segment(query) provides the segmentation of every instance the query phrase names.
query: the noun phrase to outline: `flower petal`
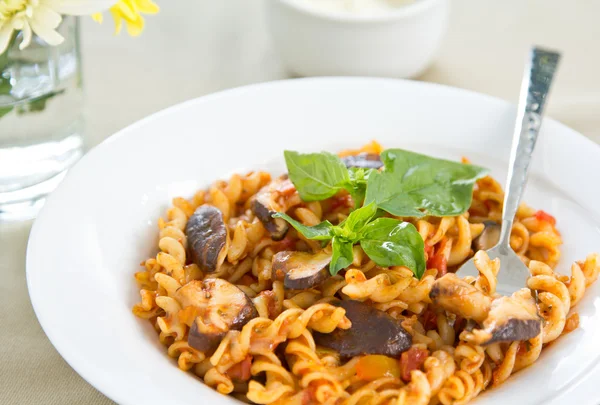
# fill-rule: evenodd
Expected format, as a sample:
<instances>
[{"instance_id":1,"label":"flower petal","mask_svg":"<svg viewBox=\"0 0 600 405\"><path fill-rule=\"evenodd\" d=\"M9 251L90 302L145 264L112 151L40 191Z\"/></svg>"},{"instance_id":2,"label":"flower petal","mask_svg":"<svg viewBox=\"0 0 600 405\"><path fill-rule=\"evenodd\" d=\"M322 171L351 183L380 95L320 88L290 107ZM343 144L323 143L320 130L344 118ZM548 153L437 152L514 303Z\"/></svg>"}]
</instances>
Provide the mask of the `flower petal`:
<instances>
[{"instance_id":1,"label":"flower petal","mask_svg":"<svg viewBox=\"0 0 600 405\"><path fill-rule=\"evenodd\" d=\"M130 4L125 1L120 1L112 8L117 9L122 14L125 19L130 20L135 20L137 16L134 3Z\"/></svg>"},{"instance_id":2,"label":"flower petal","mask_svg":"<svg viewBox=\"0 0 600 405\"><path fill-rule=\"evenodd\" d=\"M151 0L138 0L137 5L139 12L147 14L155 14L159 12L160 10L159 6L156 4Z\"/></svg>"},{"instance_id":3,"label":"flower petal","mask_svg":"<svg viewBox=\"0 0 600 405\"><path fill-rule=\"evenodd\" d=\"M131 20L126 20L127 24L127 30L130 36L139 36L143 30L144 26L144 19L142 16L138 16L136 20L130 21Z\"/></svg>"},{"instance_id":4,"label":"flower petal","mask_svg":"<svg viewBox=\"0 0 600 405\"><path fill-rule=\"evenodd\" d=\"M52 9L61 14L74 15L87 15L106 10L115 4L118 0L40 0L40 3L44 3L51 7Z\"/></svg>"},{"instance_id":5,"label":"flower petal","mask_svg":"<svg viewBox=\"0 0 600 405\"><path fill-rule=\"evenodd\" d=\"M24 24L25 20L23 17L13 17L12 21L9 22L10 25L11 23L14 30L19 30L23 29Z\"/></svg>"},{"instance_id":6,"label":"flower petal","mask_svg":"<svg viewBox=\"0 0 600 405\"><path fill-rule=\"evenodd\" d=\"M8 46L10 40L12 36L13 29L12 24L8 23L6 24L0 25L0 54L4 53L6 50Z\"/></svg>"},{"instance_id":7,"label":"flower petal","mask_svg":"<svg viewBox=\"0 0 600 405\"><path fill-rule=\"evenodd\" d=\"M23 41L22 39L20 46L19 44L19 49L22 50L26 48L31 43L32 35L32 30L28 22L26 20L25 22L22 30L23 36Z\"/></svg>"},{"instance_id":8,"label":"flower petal","mask_svg":"<svg viewBox=\"0 0 600 405\"><path fill-rule=\"evenodd\" d=\"M44 21L38 20L34 14L34 18L28 20L34 33L37 35L48 44L52 46L58 45L64 41L63 37L51 27L45 25Z\"/></svg>"},{"instance_id":9,"label":"flower petal","mask_svg":"<svg viewBox=\"0 0 600 405\"><path fill-rule=\"evenodd\" d=\"M35 15L31 18L34 18L39 21L43 21L45 26L51 28L55 29L59 25L62 20L62 16L51 8L44 4L40 4L35 10Z\"/></svg>"},{"instance_id":10,"label":"flower petal","mask_svg":"<svg viewBox=\"0 0 600 405\"><path fill-rule=\"evenodd\" d=\"M111 13L115 23L115 35L119 34L122 28L122 18L121 14L117 11L113 10L115 9L111 7L110 12Z\"/></svg>"},{"instance_id":11,"label":"flower petal","mask_svg":"<svg viewBox=\"0 0 600 405\"><path fill-rule=\"evenodd\" d=\"M30 18L33 16L34 8L32 5L30 5L25 8L25 15Z\"/></svg>"}]
</instances>

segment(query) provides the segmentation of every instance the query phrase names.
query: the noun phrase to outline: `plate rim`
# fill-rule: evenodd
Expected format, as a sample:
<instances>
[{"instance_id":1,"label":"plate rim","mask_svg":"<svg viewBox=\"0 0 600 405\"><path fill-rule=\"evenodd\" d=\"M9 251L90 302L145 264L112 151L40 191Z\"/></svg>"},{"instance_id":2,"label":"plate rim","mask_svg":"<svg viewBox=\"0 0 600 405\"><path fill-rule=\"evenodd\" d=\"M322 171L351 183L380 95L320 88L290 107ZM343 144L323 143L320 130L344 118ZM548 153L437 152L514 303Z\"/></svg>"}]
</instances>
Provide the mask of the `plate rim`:
<instances>
[{"instance_id":1,"label":"plate rim","mask_svg":"<svg viewBox=\"0 0 600 405\"><path fill-rule=\"evenodd\" d=\"M246 92L260 91L271 87L294 86L298 83L325 82L350 82L354 83L367 82L392 83L420 87L428 87L461 94L500 106L516 108L515 103L488 94L444 84L403 79L371 77L339 76L330 77L310 77L286 79L255 83L222 90L187 100L162 109L133 122L109 136L89 150L69 171L57 189L47 197L48 201L52 200L57 190L61 190L80 169L90 157L99 153L117 140L126 137L136 129L162 117L195 104L200 105L210 102L215 99L230 97ZM113 390L111 385L95 379L93 373L79 362L75 356L70 354L61 339L57 330L53 331L42 304L40 296L34 296L31 292L35 282L30 263L40 233L48 215L47 202L39 213L32 226L27 242L25 263L27 290L36 318L51 344L69 366L83 379L101 393L110 399L120 404L130 404L130 398L123 397L123 391ZM544 121L556 126L562 131L568 131L587 147L594 148L600 155L600 146L587 137L576 130L545 114ZM552 398L552 402L562 398L571 393L594 374L600 374L600 362L588 368L586 376ZM593 399L579 398L580 401L592 401Z\"/></svg>"}]
</instances>

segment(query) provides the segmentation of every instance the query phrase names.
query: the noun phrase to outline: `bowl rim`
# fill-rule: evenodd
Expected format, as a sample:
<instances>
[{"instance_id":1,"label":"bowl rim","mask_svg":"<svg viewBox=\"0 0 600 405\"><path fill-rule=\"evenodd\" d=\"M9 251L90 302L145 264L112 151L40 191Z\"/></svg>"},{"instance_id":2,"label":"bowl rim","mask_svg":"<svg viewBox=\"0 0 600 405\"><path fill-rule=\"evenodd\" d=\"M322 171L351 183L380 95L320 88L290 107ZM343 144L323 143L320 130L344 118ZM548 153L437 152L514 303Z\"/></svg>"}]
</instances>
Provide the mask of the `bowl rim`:
<instances>
[{"instance_id":1,"label":"bowl rim","mask_svg":"<svg viewBox=\"0 0 600 405\"><path fill-rule=\"evenodd\" d=\"M222 90L183 101L157 111L135 121L124 127L91 148L73 168L69 170L63 184L71 177L72 173L80 170L82 161L89 159L89 155L99 153L121 138L127 137L136 128L192 104L202 104L216 99L271 86L284 86L292 82L317 82L340 81L348 82L377 81L382 83L389 82L408 82L415 83L419 86L443 89L465 94L500 105L517 107L515 103L498 97L468 89L443 84L427 82L416 82L411 80L391 78L361 77L335 76L333 77L319 77L288 79L256 83ZM48 211L45 205L40 212L39 216L33 223L27 243L26 256L26 280L29 297L37 320L52 345L66 363L82 378L102 394L110 399L119 403L131 403L121 392L117 392L103 382L95 378L88 368L83 367L81 361L75 359L61 343L56 338L57 332L48 327L49 323L45 312L40 310L42 306L38 296L31 295L31 287L34 283L30 265L33 247L42 226L48 216ZM547 115L545 120L550 121L563 131L565 130L576 136L577 140L593 148L599 148L596 143L578 131ZM571 393L587 379L587 377L565 389L561 394L551 400L560 399ZM588 366L584 375L593 377L595 373L600 373L600 363Z\"/></svg>"},{"instance_id":2,"label":"bowl rim","mask_svg":"<svg viewBox=\"0 0 600 405\"><path fill-rule=\"evenodd\" d=\"M449 5L448 0L415 0L414 3L402 6L395 10L386 13L371 15L366 15L354 14L337 11L321 11L317 8L315 8L303 3L302 0L266 0L269 2L277 2L285 6L289 9L309 17L335 23L358 24L369 24L397 22L420 15L425 13L437 5Z\"/></svg>"}]
</instances>

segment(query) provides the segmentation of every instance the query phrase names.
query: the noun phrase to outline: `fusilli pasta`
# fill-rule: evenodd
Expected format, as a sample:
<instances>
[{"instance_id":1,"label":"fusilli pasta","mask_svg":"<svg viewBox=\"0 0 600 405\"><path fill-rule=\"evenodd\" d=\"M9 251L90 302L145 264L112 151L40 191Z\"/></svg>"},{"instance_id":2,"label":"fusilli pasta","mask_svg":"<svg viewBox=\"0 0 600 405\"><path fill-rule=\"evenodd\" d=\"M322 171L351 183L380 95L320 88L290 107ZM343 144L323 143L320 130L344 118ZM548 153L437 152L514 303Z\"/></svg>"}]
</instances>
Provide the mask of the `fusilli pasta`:
<instances>
[{"instance_id":1,"label":"fusilli pasta","mask_svg":"<svg viewBox=\"0 0 600 405\"><path fill-rule=\"evenodd\" d=\"M529 267L531 275L522 294L535 294L538 313L543 319L540 333L529 340L485 343L490 334L468 322L461 314L443 309L431 297L432 288L438 279L474 256L479 277L463 279L474 291L492 301L499 299L496 289L499 261L490 259L484 251L475 251L474 242L492 221L500 223L504 193L498 182L488 176L476 181L470 209L459 216L446 217L400 218L413 224L423 240L427 267L421 279L415 278L412 271L403 266L379 267L359 245L353 245L351 266L312 287L300 290L289 289L273 275L273 258L279 251L319 252L322 248L320 241L308 239L294 229L289 229L283 238L271 237L270 213L266 218L253 207L257 194L269 187L274 187L270 209L286 212L305 226L315 226L325 219L338 224L349 216L352 203L345 191L321 201L302 201L295 189L275 187L270 175L264 172L251 172L245 175L232 175L228 181L218 181L189 199L175 198L165 218L158 221L159 234L157 255L142 263L143 270L134 274L140 288L141 301L133 307L134 314L151 322L170 357L176 359L179 369L192 372L220 393L233 395L256 404L389 404L402 405L465 404L489 387L499 385L516 372L534 363L540 356L545 345L577 327L579 319L573 308L600 274L600 256L592 253L584 260L572 264L570 278L553 271L559 260L562 240L553 217L522 204L517 213L510 238L511 246ZM376 354L346 356L337 350L318 345L314 336L359 328L338 302L345 300L359 301L379 311L402 326L411 337L411 343L398 358ZM197 208L207 204L220 210L226 229L225 257L213 273L205 273L191 259L186 226ZM181 296L187 286L199 286L213 279L223 280L242 300L218 300L220 292L198 287ZM382 153L382 147L374 142L358 150L343 151L340 156ZM198 347L208 347L207 329L216 339L210 349L200 351ZM221 307L209 308L215 301ZM232 312L239 303L240 312Z\"/></svg>"}]
</instances>

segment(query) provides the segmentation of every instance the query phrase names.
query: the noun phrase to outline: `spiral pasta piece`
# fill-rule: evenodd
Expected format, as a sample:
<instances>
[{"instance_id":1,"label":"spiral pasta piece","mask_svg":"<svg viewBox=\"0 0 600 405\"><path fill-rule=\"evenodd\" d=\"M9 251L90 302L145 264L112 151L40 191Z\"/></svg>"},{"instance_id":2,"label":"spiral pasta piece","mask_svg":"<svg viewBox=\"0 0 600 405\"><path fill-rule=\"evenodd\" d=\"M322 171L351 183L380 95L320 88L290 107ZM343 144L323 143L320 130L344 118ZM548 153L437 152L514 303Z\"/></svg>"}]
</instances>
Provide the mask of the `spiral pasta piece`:
<instances>
[{"instance_id":1,"label":"spiral pasta piece","mask_svg":"<svg viewBox=\"0 0 600 405\"><path fill-rule=\"evenodd\" d=\"M458 230L458 234L457 238L453 240L451 251L447 264L450 266L455 266L465 261L471 253L472 237L470 224L465 216L458 216L456 220Z\"/></svg>"},{"instance_id":2,"label":"spiral pasta piece","mask_svg":"<svg viewBox=\"0 0 600 405\"><path fill-rule=\"evenodd\" d=\"M141 298L141 302L134 305L133 309L133 313L137 316L146 319L150 319L157 316L160 313L161 309L155 302L155 292L142 289L140 292Z\"/></svg>"},{"instance_id":3,"label":"spiral pasta piece","mask_svg":"<svg viewBox=\"0 0 600 405\"><path fill-rule=\"evenodd\" d=\"M186 240L183 232L187 223L188 217L184 211L176 206L168 210L167 214L169 221L165 223L161 229L159 242L158 245L161 251L156 255L156 262L165 269L166 273L173 277L181 283L185 283L185 274L183 268L186 263Z\"/></svg>"},{"instance_id":4,"label":"spiral pasta piece","mask_svg":"<svg viewBox=\"0 0 600 405\"><path fill-rule=\"evenodd\" d=\"M343 405L356 405L366 403L371 400L378 397L380 393L385 391L394 390L397 395L400 395L400 388L404 386L404 385L400 379L392 377L382 377L366 384L353 392L347 399L343 401Z\"/></svg>"},{"instance_id":5,"label":"spiral pasta piece","mask_svg":"<svg viewBox=\"0 0 600 405\"><path fill-rule=\"evenodd\" d=\"M437 350L430 355L424 362L424 368L430 387L431 396L435 396L440 390L444 384L454 373L456 369L456 365L452 355L444 350Z\"/></svg>"},{"instance_id":6,"label":"spiral pasta piece","mask_svg":"<svg viewBox=\"0 0 600 405\"><path fill-rule=\"evenodd\" d=\"M594 253L587 256L584 262L580 262L576 263L581 267L585 278L585 283L586 287L588 287L597 280L600 273L600 255Z\"/></svg>"},{"instance_id":7,"label":"spiral pasta piece","mask_svg":"<svg viewBox=\"0 0 600 405\"><path fill-rule=\"evenodd\" d=\"M466 372L472 374L478 370L482 365L485 359L485 353L483 347L466 343L461 342L455 349L454 354L456 361L459 365L461 370Z\"/></svg>"},{"instance_id":8,"label":"spiral pasta piece","mask_svg":"<svg viewBox=\"0 0 600 405\"><path fill-rule=\"evenodd\" d=\"M192 369L195 365L202 362L206 358L204 354L189 346L189 344L185 341L180 340L175 342L169 346L168 351L169 356L177 359L179 368L185 371Z\"/></svg>"},{"instance_id":9,"label":"spiral pasta piece","mask_svg":"<svg viewBox=\"0 0 600 405\"><path fill-rule=\"evenodd\" d=\"M474 264L480 274L475 283L476 287L485 293L491 296L494 296L496 292L497 280L497 275L500 268L500 263L499 259L490 260L489 256L483 251L478 251L474 257Z\"/></svg>"},{"instance_id":10,"label":"spiral pasta piece","mask_svg":"<svg viewBox=\"0 0 600 405\"><path fill-rule=\"evenodd\" d=\"M520 222L515 222L512 228L510 240L510 244L513 249L518 255L522 257L527 251L529 247L529 241L530 237L529 230Z\"/></svg>"},{"instance_id":11,"label":"spiral pasta piece","mask_svg":"<svg viewBox=\"0 0 600 405\"><path fill-rule=\"evenodd\" d=\"M287 344L285 352L292 371L299 379L299 385L303 388L308 388L312 386L312 392L316 403L324 403L348 396L344 387L332 370L325 366L316 354L316 347L311 334L306 331L299 337L291 340Z\"/></svg>"},{"instance_id":12,"label":"spiral pasta piece","mask_svg":"<svg viewBox=\"0 0 600 405\"><path fill-rule=\"evenodd\" d=\"M481 369L477 369L471 374L462 370L457 371L454 375L449 378L440 391L438 395L439 400L442 404L447 405L451 404L456 405L465 404L478 395L487 385Z\"/></svg>"},{"instance_id":13,"label":"spiral pasta piece","mask_svg":"<svg viewBox=\"0 0 600 405\"><path fill-rule=\"evenodd\" d=\"M393 283L388 274L378 274L368 280L363 271L352 269L346 272L345 279L347 285L342 288L342 292L351 298L357 300L363 300L370 299L375 302L390 302L400 295L400 293L408 287L412 281L412 277L402 277Z\"/></svg>"},{"instance_id":14,"label":"spiral pasta piece","mask_svg":"<svg viewBox=\"0 0 600 405\"><path fill-rule=\"evenodd\" d=\"M548 343L556 339L562 333L570 307L570 297L568 289L565 284L558 280L550 267L542 262L535 261L531 261L529 268L533 276L528 279L527 285L530 289L538 292L538 307L541 315L545 321L543 327L543 343Z\"/></svg>"},{"instance_id":15,"label":"spiral pasta piece","mask_svg":"<svg viewBox=\"0 0 600 405\"><path fill-rule=\"evenodd\" d=\"M221 394L230 394L234 390L234 385L231 379L226 375L216 370L216 368L211 368L204 374L204 381L207 386L214 388Z\"/></svg>"},{"instance_id":16,"label":"spiral pasta piece","mask_svg":"<svg viewBox=\"0 0 600 405\"><path fill-rule=\"evenodd\" d=\"M157 323L162 333L166 336L173 336L176 341L184 338L188 327L179 320L179 312L181 308L180 304L174 299L170 297L161 296L156 298L156 304L166 312L166 316L157 318Z\"/></svg>"},{"instance_id":17,"label":"spiral pasta piece","mask_svg":"<svg viewBox=\"0 0 600 405\"><path fill-rule=\"evenodd\" d=\"M256 381L250 381L248 388L247 398L255 403L262 404L270 404L294 392L295 393L296 381L293 375L283 367L280 360L275 355L259 356L252 364L251 371L252 375L256 375L265 372L266 380L264 385Z\"/></svg>"},{"instance_id":18,"label":"spiral pasta piece","mask_svg":"<svg viewBox=\"0 0 600 405\"><path fill-rule=\"evenodd\" d=\"M517 353L519 348L519 342L512 342L509 346L508 350L505 352L503 361L496 368L493 373L493 385L496 386L504 382L512 373L514 369L516 358Z\"/></svg>"},{"instance_id":19,"label":"spiral pasta piece","mask_svg":"<svg viewBox=\"0 0 600 405\"><path fill-rule=\"evenodd\" d=\"M534 363L539 357L541 353L543 345L543 333L525 342L521 342L519 349L516 354L513 372L518 371Z\"/></svg>"}]
</instances>

